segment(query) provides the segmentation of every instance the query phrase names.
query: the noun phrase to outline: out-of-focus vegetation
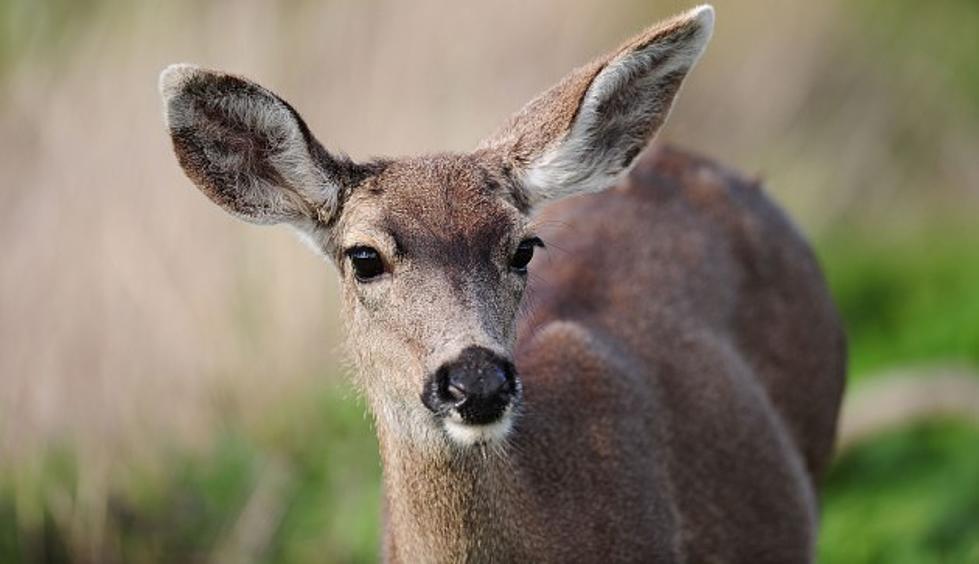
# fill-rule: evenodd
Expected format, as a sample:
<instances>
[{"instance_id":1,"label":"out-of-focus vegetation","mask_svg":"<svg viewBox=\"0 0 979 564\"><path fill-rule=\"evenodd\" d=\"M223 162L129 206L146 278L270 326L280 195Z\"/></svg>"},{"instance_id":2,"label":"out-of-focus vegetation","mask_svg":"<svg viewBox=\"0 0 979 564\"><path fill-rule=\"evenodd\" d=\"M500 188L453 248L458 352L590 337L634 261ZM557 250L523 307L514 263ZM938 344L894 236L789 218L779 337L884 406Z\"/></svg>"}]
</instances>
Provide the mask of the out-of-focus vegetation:
<instances>
[{"instance_id":1,"label":"out-of-focus vegetation","mask_svg":"<svg viewBox=\"0 0 979 564\"><path fill-rule=\"evenodd\" d=\"M833 469L825 487L820 556L821 562L870 562L912 564L933 562L970 563L979 560L979 496L979 430L953 421L937 421L877 438L873 443L841 456Z\"/></svg>"},{"instance_id":2,"label":"out-of-focus vegetation","mask_svg":"<svg viewBox=\"0 0 979 564\"><path fill-rule=\"evenodd\" d=\"M953 420L939 420L890 433L844 454L835 464L825 482L820 557L821 562L913 563L928 562L972 563L979 559L979 429ZM838 232L821 243L819 251L833 291L849 330L852 386L859 386L860 381L895 368L955 360L979 367L979 238L974 227L932 226L925 231L895 233L885 228L880 232Z\"/></svg>"},{"instance_id":3,"label":"out-of-focus vegetation","mask_svg":"<svg viewBox=\"0 0 979 564\"><path fill-rule=\"evenodd\" d=\"M201 562L205 561L338 562L377 560L380 471L376 442L362 405L345 389L333 387L289 402L267 418L260 429L249 429L235 421L224 421L207 449L192 451L170 445L161 447L162 455L156 464L121 468L103 491L104 499L89 500L78 454L69 444L51 448L32 464L9 469L0 481L0 561L6 562Z\"/></svg>"},{"instance_id":4,"label":"out-of-focus vegetation","mask_svg":"<svg viewBox=\"0 0 979 564\"><path fill-rule=\"evenodd\" d=\"M0 3L0 235L6 246L0 266L0 562L339 562L375 560L377 556L380 467L369 417L342 377L333 272L280 231L245 227L226 218L191 189L174 164L160 122L154 76L165 64L186 59L250 74L292 100L327 144L360 156L470 147L504 116L569 69L658 18L688 6L686 2L597 2L479 3L325 1L149 2L7 0ZM772 192L812 236L849 329L854 383L895 368L948 362L979 367L979 30L979 6L969 0L769 3L758 0L719 1L715 45L690 81L663 136L765 176ZM979 431L956 421L938 421L893 432L843 454L826 480L820 560L828 563L979 562Z\"/></svg>"},{"instance_id":5,"label":"out-of-focus vegetation","mask_svg":"<svg viewBox=\"0 0 979 564\"><path fill-rule=\"evenodd\" d=\"M863 229L837 231L820 244L821 259L838 305L845 319L851 341L850 362L851 379L888 369L927 362L964 361L979 367L979 233L974 226L936 225L927 228L895 232L893 227L882 226L876 232Z\"/></svg>"}]
</instances>

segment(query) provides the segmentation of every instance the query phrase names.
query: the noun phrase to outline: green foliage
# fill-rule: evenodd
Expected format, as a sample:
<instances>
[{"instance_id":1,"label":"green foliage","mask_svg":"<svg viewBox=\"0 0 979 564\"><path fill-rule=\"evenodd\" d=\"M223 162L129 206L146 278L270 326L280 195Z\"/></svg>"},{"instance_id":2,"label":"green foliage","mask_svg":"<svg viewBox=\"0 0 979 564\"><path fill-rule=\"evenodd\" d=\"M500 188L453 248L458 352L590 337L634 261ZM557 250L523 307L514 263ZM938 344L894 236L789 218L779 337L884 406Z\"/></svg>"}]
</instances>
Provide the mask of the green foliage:
<instances>
[{"instance_id":1,"label":"green foliage","mask_svg":"<svg viewBox=\"0 0 979 564\"><path fill-rule=\"evenodd\" d=\"M109 519L117 533L124 560L138 562L163 561L176 556L190 560L202 559L241 510L255 481L257 452L241 436L227 435L218 439L212 451L205 457L176 453L167 462L162 483L144 482L125 494L117 494L111 498Z\"/></svg>"},{"instance_id":2,"label":"green foliage","mask_svg":"<svg viewBox=\"0 0 979 564\"><path fill-rule=\"evenodd\" d=\"M939 231L912 232L903 234L856 232L839 233L823 242L820 255L831 287L846 324L851 345L850 372L856 378L871 372L927 361L970 362L979 366L979 235L966 229L946 228Z\"/></svg>"},{"instance_id":3,"label":"green foliage","mask_svg":"<svg viewBox=\"0 0 979 564\"><path fill-rule=\"evenodd\" d=\"M930 2L919 2L912 0L865 0L854 3L854 9L869 44L876 46L882 62L892 67L893 72L901 73L900 64L912 58L921 60L937 70L931 78L939 80L957 97L967 102L966 107L979 114L979 51L979 35L975 31L979 26L979 5L973 0L934 0Z\"/></svg>"},{"instance_id":4,"label":"green foliage","mask_svg":"<svg viewBox=\"0 0 979 564\"><path fill-rule=\"evenodd\" d=\"M332 390L317 403L316 409L302 418L288 417L261 441L271 450L277 450L292 470L293 481L288 489L288 501L279 530L268 554L270 561L277 562L376 561L380 541L378 523L380 504L380 466L374 434L362 404L353 398L351 393L339 394Z\"/></svg>"},{"instance_id":5,"label":"green foliage","mask_svg":"<svg viewBox=\"0 0 979 564\"><path fill-rule=\"evenodd\" d=\"M823 495L824 511L820 545L820 561L835 563L862 563L979 562L979 430L947 421L891 434L841 457L829 475ZM923 231L915 230L897 234L883 230L872 233L854 231L837 233L820 244L821 257L836 300L847 325L850 342L851 379L921 362L968 362L979 366L979 238L973 230L948 225Z\"/></svg>"},{"instance_id":6,"label":"green foliage","mask_svg":"<svg viewBox=\"0 0 979 564\"><path fill-rule=\"evenodd\" d=\"M270 419L266 428L252 432L234 423L204 452L171 451L159 468L132 469L110 493L105 514L104 538L97 548L99 561L150 562L202 562L237 552L237 530L246 519L247 506L258 496L264 482L274 485L256 509L263 515L278 519L253 555L266 562L364 562L377 560L380 469L376 443L362 405L333 388L309 400L298 402ZM89 547L73 544L73 531L93 516L79 509L78 468L69 451L56 451L41 462L37 474L0 477L0 562L72 562L80 560ZM253 531L242 531L249 543ZM73 508L69 512L59 511L58 506Z\"/></svg>"},{"instance_id":7,"label":"green foliage","mask_svg":"<svg viewBox=\"0 0 979 564\"><path fill-rule=\"evenodd\" d=\"M829 563L849 563L914 564L932 562L962 563L979 561L979 430L952 422L937 422L883 437L841 458L831 472L824 489L824 510L820 546L820 560Z\"/></svg>"},{"instance_id":8,"label":"green foliage","mask_svg":"<svg viewBox=\"0 0 979 564\"><path fill-rule=\"evenodd\" d=\"M19 58L32 51L40 51L44 54L57 53L73 40L86 23L90 22L92 17L100 7L102 3L95 0L47 0L43 1L17 0L0 1L0 63L0 76Z\"/></svg>"}]
</instances>

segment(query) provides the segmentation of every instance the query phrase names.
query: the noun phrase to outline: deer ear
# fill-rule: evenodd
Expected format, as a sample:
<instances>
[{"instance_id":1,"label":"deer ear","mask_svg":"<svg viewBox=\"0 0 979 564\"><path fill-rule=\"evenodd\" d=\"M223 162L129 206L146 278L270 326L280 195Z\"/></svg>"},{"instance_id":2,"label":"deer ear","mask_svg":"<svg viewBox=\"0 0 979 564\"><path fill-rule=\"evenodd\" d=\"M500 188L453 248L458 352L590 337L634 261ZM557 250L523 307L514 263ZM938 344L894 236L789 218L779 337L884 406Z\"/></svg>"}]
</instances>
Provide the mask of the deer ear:
<instances>
[{"instance_id":1,"label":"deer ear","mask_svg":"<svg viewBox=\"0 0 979 564\"><path fill-rule=\"evenodd\" d=\"M159 85L165 108L165 120L178 161L189 178L213 201L229 212L250 222L264 224L287 222L301 226L310 221L329 223L339 209L345 190L356 180L358 166L347 160L329 155L312 135L305 124L293 108L273 93L246 79L185 64L168 66L161 74Z\"/></svg>"},{"instance_id":2,"label":"deer ear","mask_svg":"<svg viewBox=\"0 0 979 564\"><path fill-rule=\"evenodd\" d=\"M714 18L713 7L704 5L644 31L610 54L574 71L561 82L532 101L506 123L500 130L481 145L481 149L503 153L503 158L518 172L519 200L534 204L578 193L602 190L613 184L618 175L629 168L637 155L651 140L666 118L683 80L703 52L711 36Z\"/></svg>"}]
</instances>

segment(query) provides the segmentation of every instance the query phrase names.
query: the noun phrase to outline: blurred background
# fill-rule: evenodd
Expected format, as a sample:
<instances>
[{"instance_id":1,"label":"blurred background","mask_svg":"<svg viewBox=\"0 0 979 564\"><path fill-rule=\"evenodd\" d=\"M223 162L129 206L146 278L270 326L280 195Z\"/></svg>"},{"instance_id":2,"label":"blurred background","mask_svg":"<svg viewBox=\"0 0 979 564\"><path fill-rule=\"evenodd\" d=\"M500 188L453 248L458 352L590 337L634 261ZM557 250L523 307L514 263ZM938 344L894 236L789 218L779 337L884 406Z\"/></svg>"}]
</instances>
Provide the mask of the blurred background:
<instances>
[{"instance_id":1,"label":"blurred background","mask_svg":"<svg viewBox=\"0 0 979 564\"><path fill-rule=\"evenodd\" d=\"M288 229L245 226L209 203L179 171L164 131L155 80L164 65L184 60L248 75L294 103L326 146L359 157L470 149L505 117L570 70L653 22L692 5L668 0L439 2L370 0L212 1L0 0L0 475L0 562L359 562L377 559L380 468L370 419L345 376L333 269L296 242ZM936 392L948 374L969 379L979 365L979 5L974 0L718 1L716 36L659 139L692 148L765 180L769 190L814 241L851 336L850 393L856 397L889 378L934 379ZM979 412L973 418L944 415L875 430L843 448L824 488L821 562L979 562ZM889 403L870 395L860 404L862 416Z\"/></svg>"}]
</instances>

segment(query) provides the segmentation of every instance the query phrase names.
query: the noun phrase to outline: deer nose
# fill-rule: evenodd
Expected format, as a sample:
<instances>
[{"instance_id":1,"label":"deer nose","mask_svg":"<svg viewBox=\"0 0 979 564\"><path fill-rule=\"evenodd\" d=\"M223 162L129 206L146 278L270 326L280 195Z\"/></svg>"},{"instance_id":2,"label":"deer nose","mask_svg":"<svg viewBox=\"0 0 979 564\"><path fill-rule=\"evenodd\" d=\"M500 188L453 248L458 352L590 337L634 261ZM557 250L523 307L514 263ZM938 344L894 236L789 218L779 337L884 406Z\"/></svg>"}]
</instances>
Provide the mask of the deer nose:
<instances>
[{"instance_id":1,"label":"deer nose","mask_svg":"<svg viewBox=\"0 0 979 564\"><path fill-rule=\"evenodd\" d=\"M512 363L493 352L481 347L468 347L454 360L444 365L437 370L431 383L432 388L428 394L423 394L423 401L433 412L442 413L454 410L466 424L483 425L498 421L511 402L516 390L516 377Z\"/></svg>"}]
</instances>

